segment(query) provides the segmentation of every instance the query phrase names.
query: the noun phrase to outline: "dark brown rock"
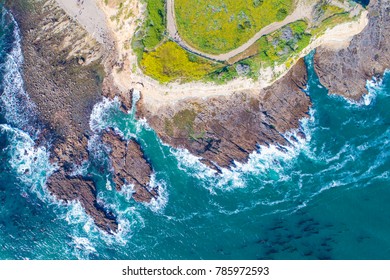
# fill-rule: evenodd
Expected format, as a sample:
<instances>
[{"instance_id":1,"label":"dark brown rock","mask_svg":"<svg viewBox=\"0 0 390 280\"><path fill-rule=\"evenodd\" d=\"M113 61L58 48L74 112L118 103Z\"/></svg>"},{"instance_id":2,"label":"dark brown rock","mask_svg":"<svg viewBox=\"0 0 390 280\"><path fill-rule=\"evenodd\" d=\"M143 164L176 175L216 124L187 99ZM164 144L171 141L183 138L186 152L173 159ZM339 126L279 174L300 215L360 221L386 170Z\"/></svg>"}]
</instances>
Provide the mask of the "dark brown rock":
<instances>
[{"instance_id":1,"label":"dark brown rock","mask_svg":"<svg viewBox=\"0 0 390 280\"><path fill-rule=\"evenodd\" d=\"M290 130L299 128L299 120L306 116L311 104L310 99L302 90L306 84L307 76L306 67L302 59L285 76L266 89L256 92L238 92L228 97L215 97L205 100L195 99L182 101L174 106L161 108L157 114L149 111L142 101L142 97L138 105L138 117L145 117L164 142L174 147L186 148L193 154L202 157L202 161L209 166L217 169L221 167L230 167L234 161L243 162L247 161L250 153L257 149L257 145L289 145L283 134Z\"/></svg>"},{"instance_id":2,"label":"dark brown rock","mask_svg":"<svg viewBox=\"0 0 390 280\"><path fill-rule=\"evenodd\" d=\"M368 7L369 15L369 25L359 34L354 36L348 48L335 51L320 47L315 54L315 69L322 84L329 89L330 93L335 94L339 94L351 99L358 100L367 93L366 86L366 81L371 79L375 76L381 76L386 69L390 67L390 1L380 0L371 0Z\"/></svg>"},{"instance_id":3,"label":"dark brown rock","mask_svg":"<svg viewBox=\"0 0 390 280\"><path fill-rule=\"evenodd\" d=\"M102 47L95 41L74 21L70 19L54 0L15 0L6 3L13 13L20 27L22 35L22 49L24 57L23 74L26 89L32 100L36 105L39 117L45 128L39 136L37 145L47 145L50 149L50 160L59 167L58 172L54 173L48 180L47 185L48 190L56 197L67 202L78 200L100 228L109 232L117 232L118 226L113 215L104 211L103 207L96 202L96 189L93 181L80 176L74 177L70 175L75 167L88 160L88 138L92 133L89 127L89 120L94 105L102 99L102 84L105 74L102 62Z\"/></svg>"},{"instance_id":4,"label":"dark brown rock","mask_svg":"<svg viewBox=\"0 0 390 280\"><path fill-rule=\"evenodd\" d=\"M127 113L132 108L132 104L133 90L125 91L125 92L118 89L113 80L112 76L107 76L104 81L103 84L103 92L104 96L110 99L115 99L113 98L118 97L121 103L120 109L125 113Z\"/></svg>"},{"instance_id":5,"label":"dark brown rock","mask_svg":"<svg viewBox=\"0 0 390 280\"><path fill-rule=\"evenodd\" d=\"M80 201L87 214L91 216L98 227L110 233L115 233L118 229L118 225L113 214L105 211L103 206L99 205L96 199L96 188L93 181L80 176L72 177L65 174L65 173L61 171L53 174L49 179L47 184L49 191L53 193L56 198L67 203L76 200Z\"/></svg>"},{"instance_id":6,"label":"dark brown rock","mask_svg":"<svg viewBox=\"0 0 390 280\"><path fill-rule=\"evenodd\" d=\"M118 191L125 185L130 184L134 185L134 191L133 198L139 202L150 202L152 198L156 198L158 194L156 189L150 189L149 185L150 183L150 178L152 174L152 168L144 156L144 154L139 144L134 139L127 141L122 139L121 136L115 133L111 128L103 133L102 139L104 143L110 147L110 156L113 174L113 180Z\"/></svg>"}]
</instances>

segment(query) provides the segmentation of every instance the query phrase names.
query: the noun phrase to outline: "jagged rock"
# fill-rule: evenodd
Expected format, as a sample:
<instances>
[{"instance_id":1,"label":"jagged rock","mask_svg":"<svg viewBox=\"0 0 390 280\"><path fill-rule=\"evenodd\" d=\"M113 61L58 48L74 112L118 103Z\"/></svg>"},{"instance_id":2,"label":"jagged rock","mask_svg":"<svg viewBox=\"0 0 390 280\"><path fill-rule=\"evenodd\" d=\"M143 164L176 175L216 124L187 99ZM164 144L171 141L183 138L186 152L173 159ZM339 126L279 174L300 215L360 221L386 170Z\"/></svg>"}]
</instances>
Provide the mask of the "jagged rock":
<instances>
[{"instance_id":1,"label":"jagged rock","mask_svg":"<svg viewBox=\"0 0 390 280\"><path fill-rule=\"evenodd\" d=\"M138 105L138 117L145 117L164 142L174 147L186 148L193 154L201 157L203 162L209 166L218 170L221 167L231 167L234 161L246 162L250 153L257 149L258 145L289 145L283 134L290 130L299 128L299 120L306 116L311 104L310 99L302 90L306 86L307 74L304 60L300 60L285 76L266 89L255 92L238 92L228 97L214 97L206 100L198 99L185 100L172 106L159 109L158 113L149 111L143 103L142 97Z\"/></svg>"},{"instance_id":2,"label":"jagged rock","mask_svg":"<svg viewBox=\"0 0 390 280\"><path fill-rule=\"evenodd\" d=\"M132 104L133 90L127 91L123 91L119 90L117 86L116 87L112 77L113 76L107 76L104 81L103 84L103 90L104 96L110 99L114 99L116 97L120 98L119 99L121 104L120 108L122 112L127 113L132 108Z\"/></svg>"},{"instance_id":3,"label":"jagged rock","mask_svg":"<svg viewBox=\"0 0 390 280\"><path fill-rule=\"evenodd\" d=\"M371 0L367 8L369 12L369 23L363 31L359 35L354 36L348 48L339 50L330 50L326 48L319 47L315 55L315 69L322 84L329 89L330 93L339 94L351 99L358 100L367 93L366 86L366 81L371 79L374 76L381 76L386 69L390 67L390 1L378 0Z\"/></svg>"},{"instance_id":4,"label":"jagged rock","mask_svg":"<svg viewBox=\"0 0 390 280\"><path fill-rule=\"evenodd\" d=\"M40 120L45 128L39 136L36 144L47 145L50 149L50 160L58 166L59 170L48 179L47 185L50 192L59 199L66 201L78 200L100 228L109 232L116 232L118 228L114 215L105 212L102 207L96 201L96 189L94 184L90 179L70 176L75 166L79 165L88 160L87 146L89 137L92 133L89 127L89 120L94 105L102 99L102 80L105 75L102 64L102 47L95 41L74 21L70 19L54 0L29 0L27 4L24 0L7 1L6 5L11 9L20 27L22 35L22 49L24 57L23 76L27 92L36 105ZM84 63L79 64L81 56Z\"/></svg>"},{"instance_id":5,"label":"jagged rock","mask_svg":"<svg viewBox=\"0 0 390 280\"><path fill-rule=\"evenodd\" d=\"M113 180L118 191L125 185L130 184L134 186L133 198L139 202L150 202L152 198L156 198L158 196L157 189L150 189L149 186L152 173L152 168L144 156L144 154L139 144L134 139L127 141L122 139L122 137L116 133L110 128L103 133L102 138L103 142L110 147L110 156L113 173Z\"/></svg>"},{"instance_id":6,"label":"jagged rock","mask_svg":"<svg viewBox=\"0 0 390 280\"><path fill-rule=\"evenodd\" d=\"M48 179L47 186L48 190L53 193L55 197L67 203L73 201L79 201L85 210L87 214L93 218L97 226L110 233L115 233L118 229L118 225L113 214L105 210L103 206L99 205L96 199L96 188L93 181L80 176L72 177L61 171L55 173Z\"/></svg>"}]
</instances>

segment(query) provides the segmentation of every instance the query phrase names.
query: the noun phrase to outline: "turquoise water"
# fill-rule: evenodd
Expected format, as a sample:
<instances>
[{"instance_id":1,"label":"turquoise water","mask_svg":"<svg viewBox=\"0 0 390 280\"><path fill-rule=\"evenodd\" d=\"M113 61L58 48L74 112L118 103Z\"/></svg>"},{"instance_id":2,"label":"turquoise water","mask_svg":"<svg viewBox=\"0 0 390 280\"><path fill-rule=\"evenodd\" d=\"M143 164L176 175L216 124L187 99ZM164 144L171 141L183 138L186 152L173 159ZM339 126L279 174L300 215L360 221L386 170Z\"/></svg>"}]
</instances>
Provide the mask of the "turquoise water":
<instances>
[{"instance_id":1,"label":"turquoise water","mask_svg":"<svg viewBox=\"0 0 390 280\"><path fill-rule=\"evenodd\" d=\"M184 150L175 150L163 144L145 121L134 121L134 110L128 114L121 113L117 100L105 100L96 106L91 119L91 128L97 133L108 126L116 127L128 138L137 137L154 169L153 184L159 185L162 195L160 199L150 204L138 204L132 200L130 187L119 194L110 186L108 172L101 172L108 162L104 150L94 136L90 142L91 162L80 168L79 173L91 172L98 185L99 200L119 216L121 231L114 237L99 231L78 203L63 205L48 194L45 188L45 179L55 168L48 163L48 152L42 147L34 147L33 141L37 129L25 113L33 114L34 108L24 92L20 72L21 60L17 38L18 31L9 15L3 14L0 34L2 97L0 131L0 259L279 259L390 259L390 193L389 182L390 158L390 74L386 74L383 81L372 81L368 83L370 94L358 105L340 97L328 95L327 90L320 85L312 67L312 55L306 58L310 76L308 92L313 102L310 119L303 120L301 125L308 137L300 141L283 153L273 148L262 148L251 156L249 163L217 176Z\"/></svg>"}]
</instances>

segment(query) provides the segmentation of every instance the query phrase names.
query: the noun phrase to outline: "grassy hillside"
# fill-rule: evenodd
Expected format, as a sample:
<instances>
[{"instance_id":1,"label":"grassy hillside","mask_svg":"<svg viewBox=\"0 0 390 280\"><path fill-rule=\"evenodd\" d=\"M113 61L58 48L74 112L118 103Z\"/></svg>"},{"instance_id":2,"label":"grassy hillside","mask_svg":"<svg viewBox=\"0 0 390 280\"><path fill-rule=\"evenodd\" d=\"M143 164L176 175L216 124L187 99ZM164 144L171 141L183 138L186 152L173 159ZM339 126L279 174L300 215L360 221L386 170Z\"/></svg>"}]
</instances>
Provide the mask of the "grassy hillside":
<instances>
[{"instance_id":1,"label":"grassy hillside","mask_svg":"<svg viewBox=\"0 0 390 280\"><path fill-rule=\"evenodd\" d=\"M164 83L174 81L180 81L182 82L202 79L204 77L209 73L215 70L220 65L187 52L174 42L169 41L159 46L155 51L145 53L141 61L141 68L143 69L144 73Z\"/></svg>"},{"instance_id":2,"label":"grassy hillside","mask_svg":"<svg viewBox=\"0 0 390 280\"><path fill-rule=\"evenodd\" d=\"M175 10L179 32L183 39L193 46L200 50L210 53L216 54L223 53L236 48L244 43L264 27L275 21L281 21L289 14L293 11L295 0L216 0L212 1L204 0L175 0Z\"/></svg>"}]
</instances>

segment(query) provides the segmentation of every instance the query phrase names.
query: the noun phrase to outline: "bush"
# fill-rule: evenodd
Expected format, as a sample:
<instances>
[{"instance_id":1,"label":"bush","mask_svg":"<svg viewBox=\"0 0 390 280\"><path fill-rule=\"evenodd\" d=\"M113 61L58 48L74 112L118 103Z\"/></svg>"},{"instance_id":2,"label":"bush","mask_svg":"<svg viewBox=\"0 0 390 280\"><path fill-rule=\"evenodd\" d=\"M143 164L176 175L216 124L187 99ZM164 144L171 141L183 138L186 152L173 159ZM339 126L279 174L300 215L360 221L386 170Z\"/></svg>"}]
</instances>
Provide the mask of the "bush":
<instances>
[{"instance_id":1,"label":"bush","mask_svg":"<svg viewBox=\"0 0 390 280\"><path fill-rule=\"evenodd\" d=\"M175 43L171 41L169 41L160 46L154 52L145 53L141 62L141 66L146 74L163 83L169 82L177 80L180 81L185 81L198 80L202 78L210 72L214 70L215 66L214 64L207 60L199 57L193 57L196 55L190 54Z\"/></svg>"}]
</instances>

